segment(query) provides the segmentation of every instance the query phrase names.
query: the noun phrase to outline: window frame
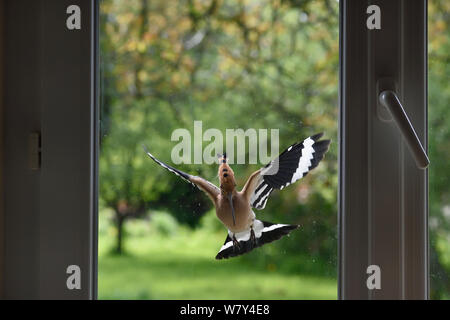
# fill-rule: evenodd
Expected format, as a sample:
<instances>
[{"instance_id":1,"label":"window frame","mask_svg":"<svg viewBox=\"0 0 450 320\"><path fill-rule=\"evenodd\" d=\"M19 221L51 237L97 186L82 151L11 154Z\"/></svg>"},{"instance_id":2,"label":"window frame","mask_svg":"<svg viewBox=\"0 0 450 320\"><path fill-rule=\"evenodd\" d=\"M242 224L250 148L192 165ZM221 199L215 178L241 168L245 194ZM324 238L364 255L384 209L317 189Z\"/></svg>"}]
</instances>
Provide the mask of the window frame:
<instances>
[{"instance_id":1,"label":"window frame","mask_svg":"<svg viewBox=\"0 0 450 320\"><path fill-rule=\"evenodd\" d=\"M0 223L5 235L1 254L0 288L4 298L20 298L97 299L99 103L99 0L39 0L33 1L15 0L4 2L5 26L11 26L5 34L5 75L9 82L5 83L3 121L5 135L1 146L4 157L2 167L6 169L1 181L5 188ZM400 65L385 63L384 76L394 76L398 83L395 88L423 144L427 148L427 0L380 0L376 1L340 0L339 142L338 253L338 299L427 299L429 295L428 254L428 171L418 171L396 128L386 128L390 143L384 143L385 135L368 131L380 125L376 117L377 79L370 76L393 54L384 46L395 46ZM401 190L402 201L387 206L389 213L379 211L379 207L367 208L369 190L375 190L381 200L385 195L379 184L369 184L367 180L385 167ZM42 132L42 161L55 157L61 161L52 163L51 176L45 174L49 169L44 162L40 172L30 173L26 168L13 165L26 163L28 143L26 138L33 129ZM65 8L73 3L81 7L83 28L79 31L61 30L65 25ZM82 286L80 290L68 290L65 286L67 274L61 267L72 263L80 265L82 272ZM366 9L371 3L381 6L382 30L368 31L365 27ZM381 290L367 290L367 265L381 263ZM63 141L56 136L67 128L59 124L65 113L77 116L81 124ZM68 68L64 77L48 74L51 83L39 77L48 68L55 71L55 65L62 66L61 56L65 57ZM53 198L65 199L74 204L73 199L81 199L79 209L69 209L63 212L49 200ZM28 59L26 54L13 49L24 49L25 34L35 35L38 40L27 44L37 52L37 59ZM71 197L60 190L65 176L74 177L72 171L78 172L83 182L67 186ZM384 147L398 150L382 165L371 167ZM29 122L13 128L21 112L27 114ZM388 22L393 13L401 14L398 24ZM26 96L12 95L11 91L19 94L25 85L31 93ZM15 180L21 180L23 190L11 188ZM76 152L60 156L68 144ZM58 92L58 99L47 99L50 91ZM392 250L401 254L401 259L392 261ZM397 240L390 244L396 230L400 235ZM382 232L387 224L391 229L387 236ZM394 291L389 289L389 282L397 283ZM20 20L24 23L13 28L15 20ZM24 260L17 259L14 253L26 256ZM358 124L359 135L351 128ZM20 264L25 264L26 270L34 270L27 274ZM63 40L69 44L62 46L57 41ZM22 139L11 139L17 133ZM31 224L24 229L23 221ZM51 140L51 152L46 149ZM358 79L358 73L367 75ZM81 108L75 115L74 108ZM16 68L22 64L28 68Z\"/></svg>"},{"instance_id":2,"label":"window frame","mask_svg":"<svg viewBox=\"0 0 450 320\"><path fill-rule=\"evenodd\" d=\"M10 299L97 299L97 206L98 108L98 1L84 0L10 0L1 2L4 13L4 55L5 67L2 73L4 77L2 131L4 135L2 149L4 157L2 165L3 203L2 225L1 277L3 281L0 285L1 298ZM70 15L67 8L75 4L80 8L81 29L69 29L65 23ZM68 288L67 281L71 274L70 265L77 265L80 269L80 288ZM37 134L38 139L30 139L31 134ZM31 166L30 159L40 159Z\"/></svg>"},{"instance_id":3,"label":"window frame","mask_svg":"<svg viewBox=\"0 0 450 320\"><path fill-rule=\"evenodd\" d=\"M378 114L383 111L378 102L378 96L381 90L390 89L397 93L422 143L427 151L427 1L380 0L374 1L340 0L340 108L339 131L340 148L339 155L339 259L338 274L339 299L429 299L428 216L428 170L418 169L398 130L393 124L382 121ZM377 4L381 10L381 30L369 30L366 26L367 6ZM381 270L381 289L368 289L366 282L369 276L366 268L370 265L378 265Z\"/></svg>"}]
</instances>

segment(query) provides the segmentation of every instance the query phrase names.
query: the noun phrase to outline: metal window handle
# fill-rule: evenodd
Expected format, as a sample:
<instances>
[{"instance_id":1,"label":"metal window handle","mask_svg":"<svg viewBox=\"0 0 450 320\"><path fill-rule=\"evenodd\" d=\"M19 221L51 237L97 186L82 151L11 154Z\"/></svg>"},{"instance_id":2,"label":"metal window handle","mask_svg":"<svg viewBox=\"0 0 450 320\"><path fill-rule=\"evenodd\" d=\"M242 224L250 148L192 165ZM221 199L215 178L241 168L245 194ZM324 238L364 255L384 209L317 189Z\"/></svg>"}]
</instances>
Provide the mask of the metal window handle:
<instances>
[{"instance_id":1,"label":"metal window handle","mask_svg":"<svg viewBox=\"0 0 450 320\"><path fill-rule=\"evenodd\" d=\"M382 105L388 109L395 123L399 129L411 152L416 162L417 166L421 169L425 169L429 164L429 159L408 117L395 92L390 90L386 90L381 92L379 96L379 100Z\"/></svg>"}]
</instances>

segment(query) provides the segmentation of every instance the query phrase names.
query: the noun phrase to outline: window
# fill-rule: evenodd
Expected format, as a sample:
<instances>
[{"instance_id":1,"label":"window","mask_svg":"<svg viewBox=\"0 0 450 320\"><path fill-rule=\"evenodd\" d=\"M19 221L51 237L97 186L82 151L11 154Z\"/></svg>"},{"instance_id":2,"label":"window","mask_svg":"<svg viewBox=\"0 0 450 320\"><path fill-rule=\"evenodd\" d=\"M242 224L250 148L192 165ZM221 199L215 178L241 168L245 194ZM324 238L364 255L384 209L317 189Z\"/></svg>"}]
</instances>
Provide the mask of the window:
<instances>
[{"instance_id":1,"label":"window","mask_svg":"<svg viewBox=\"0 0 450 320\"><path fill-rule=\"evenodd\" d=\"M0 3L1 42L0 165L0 294L1 298L134 299L244 299L448 299L450 295L450 217L448 165L449 135L448 110L449 4L445 0L389 1L332 0L318 1L113 0L74 2L39 0L5 0ZM322 131L333 141L323 161L301 181L271 194L264 211L254 211L264 221L302 225L285 237L242 256L219 261L214 259L227 237L206 195L152 161L145 153L142 144L157 158L190 174L199 175L217 184L218 164L210 144L221 139L230 159L233 168L239 190L249 175L290 144ZM418 137L410 146L403 137L405 122L390 120L386 107L404 111ZM428 169L419 168L414 160L418 147L420 141L431 162ZM381 91L393 91L400 102L380 100ZM81 13L80 29L70 18ZM236 142L228 150L228 139Z\"/></svg>"}]
</instances>

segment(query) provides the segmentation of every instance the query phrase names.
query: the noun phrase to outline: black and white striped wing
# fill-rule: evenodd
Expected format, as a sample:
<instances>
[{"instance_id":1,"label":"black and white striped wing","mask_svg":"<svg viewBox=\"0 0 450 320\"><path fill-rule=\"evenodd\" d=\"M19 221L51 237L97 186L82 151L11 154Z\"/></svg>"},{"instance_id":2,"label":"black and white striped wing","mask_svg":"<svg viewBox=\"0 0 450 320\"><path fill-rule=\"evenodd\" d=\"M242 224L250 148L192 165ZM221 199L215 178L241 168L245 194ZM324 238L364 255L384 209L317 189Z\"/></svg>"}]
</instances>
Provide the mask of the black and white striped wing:
<instances>
[{"instance_id":1,"label":"black and white striped wing","mask_svg":"<svg viewBox=\"0 0 450 320\"><path fill-rule=\"evenodd\" d=\"M308 172L316 167L323 158L329 147L330 140L318 140L322 137L323 133L309 137L303 141L290 146L275 159L259 171L259 174L254 177L254 182L250 184L253 190L251 194L250 201L252 207L260 210L264 208L270 195L275 188L281 190L305 176Z\"/></svg>"},{"instance_id":2,"label":"black and white striped wing","mask_svg":"<svg viewBox=\"0 0 450 320\"><path fill-rule=\"evenodd\" d=\"M288 234L299 227L298 225L282 224L276 224L255 219L253 226L255 239L251 240L251 233L250 229L234 234L235 238L239 245L237 246L234 244L232 239L233 233L229 231L225 242L216 256L216 259L225 259L241 255L251 251L256 248L279 239Z\"/></svg>"},{"instance_id":3,"label":"black and white striped wing","mask_svg":"<svg viewBox=\"0 0 450 320\"><path fill-rule=\"evenodd\" d=\"M207 180L197 176L190 175L167 164L161 161L155 157L149 152L147 147L144 144L143 147L147 155L158 164L170 172L178 176L184 180L199 188L199 189L203 191L214 201L218 194L220 194L220 189L215 185Z\"/></svg>"}]
</instances>

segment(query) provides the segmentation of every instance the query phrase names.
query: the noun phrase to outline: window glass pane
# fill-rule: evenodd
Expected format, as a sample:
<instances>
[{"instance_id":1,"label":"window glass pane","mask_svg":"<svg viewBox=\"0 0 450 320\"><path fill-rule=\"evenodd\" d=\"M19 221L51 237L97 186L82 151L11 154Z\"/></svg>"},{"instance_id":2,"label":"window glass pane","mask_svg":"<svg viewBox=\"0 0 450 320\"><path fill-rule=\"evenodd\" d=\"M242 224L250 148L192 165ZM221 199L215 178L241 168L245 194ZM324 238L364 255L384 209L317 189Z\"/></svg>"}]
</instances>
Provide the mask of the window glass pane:
<instances>
[{"instance_id":1,"label":"window glass pane","mask_svg":"<svg viewBox=\"0 0 450 320\"><path fill-rule=\"evenodd\" d=\"M429 13L429 28L428 32L429 40L429 149L430 164L429 169L429 213L430 267L431 276L430 280L431 294L431 299L450 299L450 169L449 165L450 151L450 62L450 31L449 27L450 19L450 2L443 0L431 0L428 7Z\"/></svg>"},{"instance_id":2,"label":"window glass pane","mask_svg":"<svg viewBox=\"0 0 450 320\"><path fill-rule=\"evenodd\" d=\"M99 216L99 254L98 281L99 299L335 299L337 295L336 265L337 259L337 182L338 54L338 1L269 1L253 0L233 1L195 0L190 1L102 0L100 21L101 95L100 211ZM236 153L228 157L236 163L241 155L244 163L231 164L240 191L249 175L267 163L263 150L266 145L269 159L285 148L319 132L332 141L329 151L316 169L294 184L272 193L264 210L254 210L258 219L276 223L299 224L300 228L279 240L263 246L241 256L223 260L214 260L225 240L227 231L217 218L210 200L200 191L155 163L143 151L142 144L146 144L153 155L168 164L191 174L201 176L219 186L218 159L213 155L214 164L204 155L211 155L211 136L224 139L224 147ZM241 129L249 135L244 149L230 147L227 131ZM178 145L185 141L184 157L180 159Z\"/></svg>"}]
</instances>

